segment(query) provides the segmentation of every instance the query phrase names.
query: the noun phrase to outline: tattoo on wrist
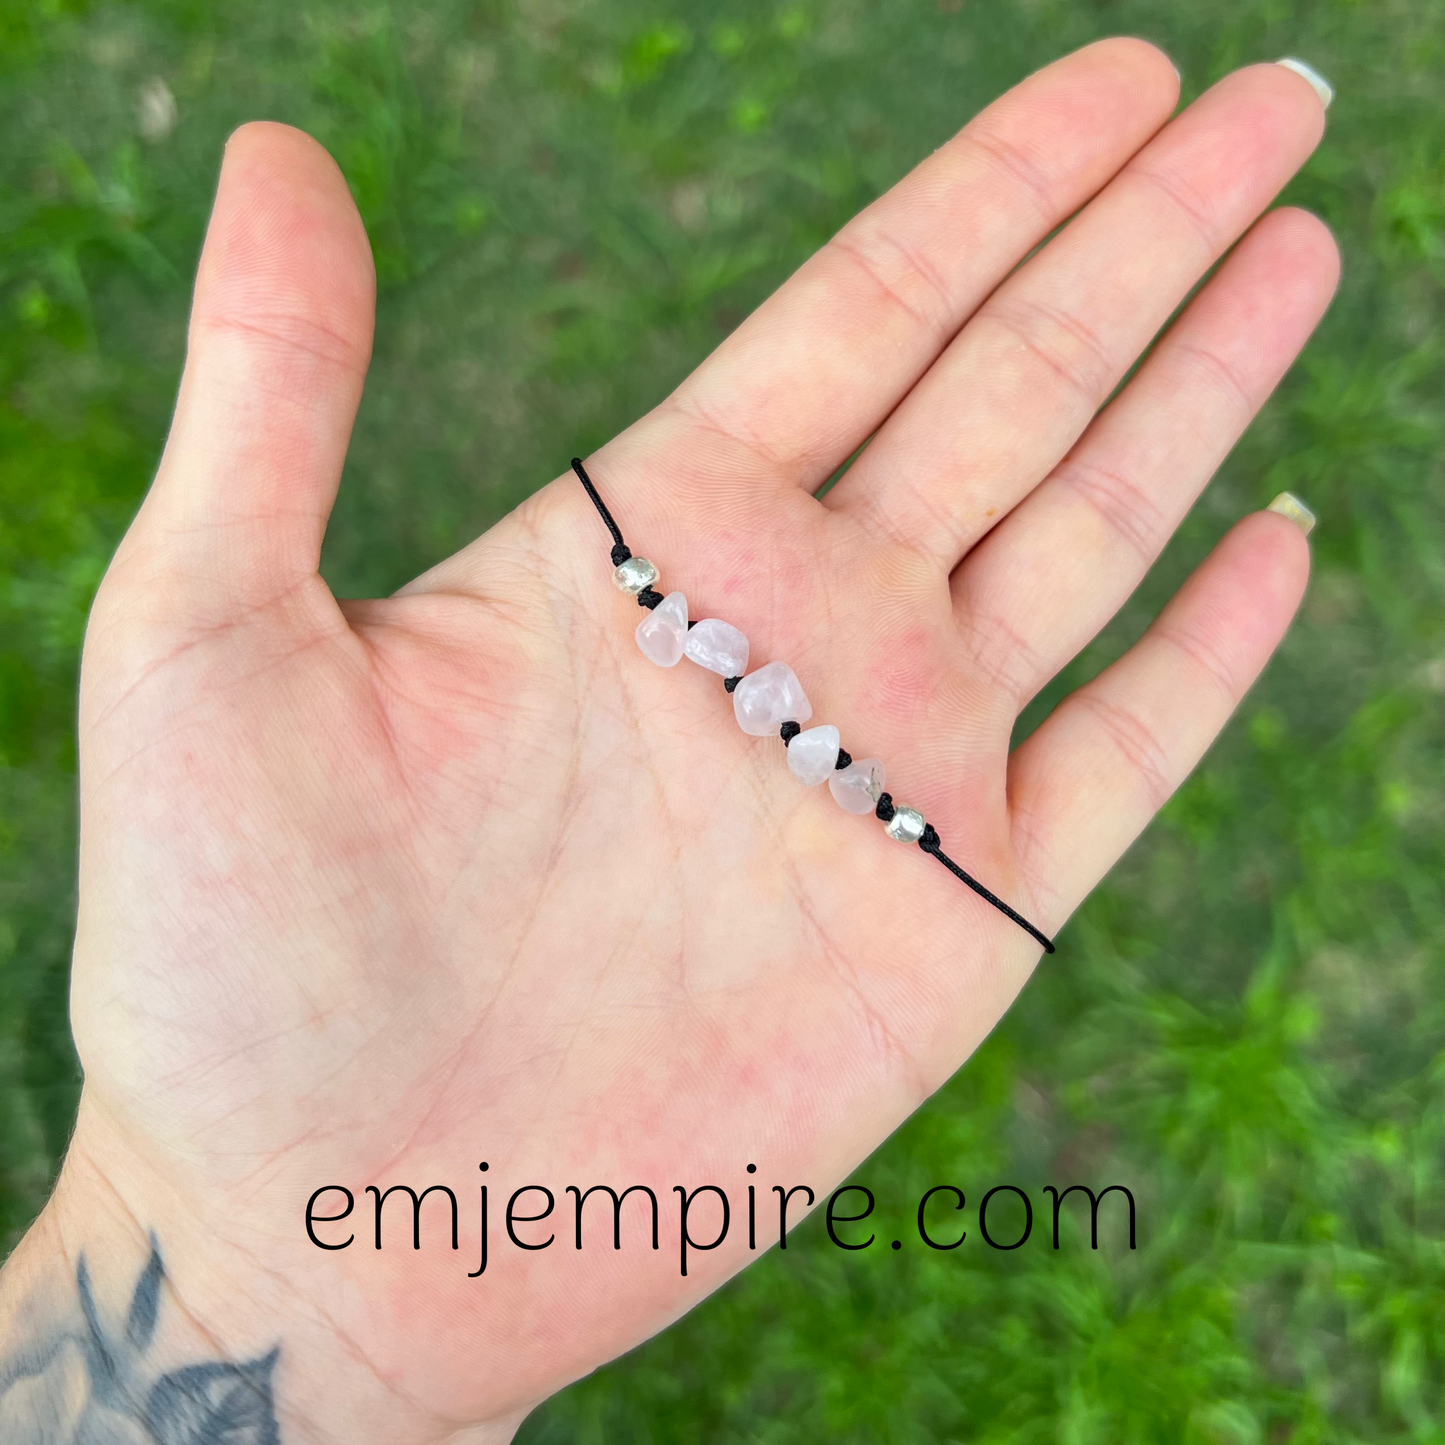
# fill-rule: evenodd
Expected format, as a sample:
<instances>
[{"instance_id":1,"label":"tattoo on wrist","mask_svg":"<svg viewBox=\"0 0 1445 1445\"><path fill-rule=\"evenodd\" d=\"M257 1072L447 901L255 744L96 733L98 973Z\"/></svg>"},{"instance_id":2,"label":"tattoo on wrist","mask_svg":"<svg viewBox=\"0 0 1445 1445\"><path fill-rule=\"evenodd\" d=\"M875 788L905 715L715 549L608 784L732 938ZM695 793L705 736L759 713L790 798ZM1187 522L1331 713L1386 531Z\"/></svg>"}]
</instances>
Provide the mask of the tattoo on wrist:
<instances>
[{"instance_id":1,"label":"tattoo on wrist","mask_svg":"<svg viewBox=\"0 0 1445 1445\"><path fill-rule=\"evenodd\" d=\"M163 1303L164 1267L154 1236L150 1257L134 1286L124 1319L109 1319L96 1301L87 1260L82 1253L75 1272L76 1306L71 1319L0 1353L0 1440L6 1445L281 1445L273 1398L272 1376L280 1346L251 1361L203 1360L164 1371L147 1364Z\"/></svg>"}]
</instances>

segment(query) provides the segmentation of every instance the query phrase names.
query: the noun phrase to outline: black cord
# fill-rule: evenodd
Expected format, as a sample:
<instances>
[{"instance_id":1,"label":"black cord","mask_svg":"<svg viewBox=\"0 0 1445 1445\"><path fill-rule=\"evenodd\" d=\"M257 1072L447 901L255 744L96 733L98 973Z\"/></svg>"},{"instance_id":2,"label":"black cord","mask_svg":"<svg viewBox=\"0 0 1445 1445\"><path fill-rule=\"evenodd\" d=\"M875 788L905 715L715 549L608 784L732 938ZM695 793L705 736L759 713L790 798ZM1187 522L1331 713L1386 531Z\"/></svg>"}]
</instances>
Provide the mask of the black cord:
<instances>
[{"instance_id":1,"label":"black cord","mask_svg":"<svg viewBox=\"0 0 1445 1445\"><path fill-rule=\"evenodd\" d=\"M975 892L1021 927L1041 944L1046 954L1056 953L1055 944L1038 929L964 870L941 850L939 835L931 824L926 824L918 845L923 851L930 854Z\"/></svg>"},{"instance_id":2,"label":"black cord","mask_svg":"<svg viewBox=\"0 0 1445 1445\"><path fill-rule=\"evenodd\" d=\"M624 540L621 531L586 472L581 459L574 456L571 460L571 466L581 482L612 536L615 544L612 550L613 566L619 566L633 555Z\"/></svg>"},{"instance_id":3,"label":"black cord","mask_svg":"<svg viewBox=\"0 0 1445 1445\"><path fill-rule=\"evenodd\" d=\"M1054 943L1043 933L996 895L970 875L942 851L940 838L933 826L925 821L918 847L936 859L977 894L1032 936L1049 955L1057 952ZM571 465L615 541L611 555L614 566L619 566L632 556L619 528L586 472L581 459L573 457ZM882 792L877 801L874 814L885 823L891 821L896 812L890 793ZM637 597L639 605L654 609L663 599L663 595L649 587L642 590ZM780 735L786 747L802 730L797 721L787 721L780 726ZM836 769L846 768L853 761L845 749L839 748ZM733 693L741 677L729 677L724 680L725 691Z\"/></svg>"}]
</instances>

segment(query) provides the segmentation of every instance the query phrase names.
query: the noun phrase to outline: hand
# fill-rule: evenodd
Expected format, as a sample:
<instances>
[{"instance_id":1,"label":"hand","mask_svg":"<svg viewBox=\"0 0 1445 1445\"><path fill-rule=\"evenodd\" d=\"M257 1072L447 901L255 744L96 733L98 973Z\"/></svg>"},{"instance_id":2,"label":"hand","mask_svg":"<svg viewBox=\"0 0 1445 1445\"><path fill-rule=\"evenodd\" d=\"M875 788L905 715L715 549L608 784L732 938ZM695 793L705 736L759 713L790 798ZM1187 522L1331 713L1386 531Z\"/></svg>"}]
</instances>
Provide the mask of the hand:
<instances>
[{"instance_id":1,"label":"hand","mask_svg":"<svg viewBox=\"0 0 1445 1445\"><path fill-rule=\"evenodd\" d=\"M86 1081L77 1136L49 1227L78 1253L95 1209L158 1234L173 1311L237 1359L282 1347L274 1378L283 1439L429 1441L490 1424L503 1436L538 1399L662 1327L751 1258L739 1219L724 1245L679 1269L675 1186L763 1184L830 1188L961 1064L1006 1009L1038 960L1038 945L929 859L791 779L780 742L741 734L718 677L690 665L658 670L633 645L639 610L611 587L608 536L570 473L391 599L338 603L317 574L318 555L370 352L373 282L367 241L342 179L321 149L295 130L256 124L232 138L200 267L184 382L160 473L99 592L87 640L81 708L82 861L72 1016ZM1022 707L1118 609L1307 337L1332 294L1337 257L1322 224L1295 210L1257 217L1321 137L1322 104L1301 76L1268 64L1232 74L1175 120L1176 73L1150 45L1120 39L1092 46L1025 80L844 229L658 407L588 461L629 540L701 616L727 618L750 637L753 665L783 659L854 755L884 758L893 796L926 812L953 857L1047 932L1055 933L1196 763L1280 640L1307 579L1307 543L1284 516L1256 513L1233 528L1134 649L1068 700L1011 756L1009 734ZM614 1253L605 1199L578 1254L566 1184L652 1185L663 1206L663 1249L651 1253L640 1207ZM414 1253L404 1198L377 1253L366 1186L451 1184L462 1203L462 1252L449 1251L439 1199ZM536 1253L497 1243L510 1190L538 1182L558 1197ZM350 1187L358 1208L326 1232L350 1248L319 1251L302 1228L307 1197L327 1183ZM1253 225L1115 401L1097 410L1203 274ZM480 1183L493 1185L490 1268L474 1280ZM854 467L820 501L813 493L870 436Z\"/></svg>"}]
</instances>

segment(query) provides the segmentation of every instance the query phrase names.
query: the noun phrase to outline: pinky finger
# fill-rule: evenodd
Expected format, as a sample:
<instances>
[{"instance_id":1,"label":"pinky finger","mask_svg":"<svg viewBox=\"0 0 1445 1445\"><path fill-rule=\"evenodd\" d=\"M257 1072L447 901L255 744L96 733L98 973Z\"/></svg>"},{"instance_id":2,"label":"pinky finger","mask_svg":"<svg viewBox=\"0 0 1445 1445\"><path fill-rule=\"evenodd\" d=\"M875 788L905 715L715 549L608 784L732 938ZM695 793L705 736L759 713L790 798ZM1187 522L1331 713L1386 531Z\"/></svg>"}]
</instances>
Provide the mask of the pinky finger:
<instances>
[{"instance_id":1,"label":"pinky finger","mask_svg":"<svg viewBox=\"0 0 1445 1445\"><path fill-rule=\"evenodd\" d=\"M1283 516L1264 511L1245 518L1230 531L1131 650L1069 698L1012 754L1009 789L1015 844L1047 930L1055 931L1108 871L1197 764L1279 644L1300 602L1308 575L1309 551L1301 530Z\"/></svg>"}]
</instances>

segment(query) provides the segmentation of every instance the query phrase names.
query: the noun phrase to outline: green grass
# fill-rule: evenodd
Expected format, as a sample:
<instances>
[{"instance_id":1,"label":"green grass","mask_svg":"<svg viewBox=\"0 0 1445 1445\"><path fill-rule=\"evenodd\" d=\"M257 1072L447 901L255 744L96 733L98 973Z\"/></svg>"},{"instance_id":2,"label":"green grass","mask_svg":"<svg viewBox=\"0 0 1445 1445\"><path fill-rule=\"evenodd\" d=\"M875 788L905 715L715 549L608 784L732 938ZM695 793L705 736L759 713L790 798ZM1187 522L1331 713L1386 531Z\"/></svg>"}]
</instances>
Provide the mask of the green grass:
<instances>
[{"instance_id":1,"label":"green grass","mask_svg":"<svg viewBox=\"0 0 1445 1445\"><path fill-rule=\"evenodd\" d=\"M667 1334L549 1403L522 1431L525 1441L1415 1442L1445 1442L1445 793L1445 486L1439 454L1445 404L1445 9L1435 0L812 0L793 6L663 0L371 3L167 0L108 6L0 0L0 963L0 1232L12 1241L44 1199L78 1093L63 999L74 904L74 697L78 647L90 594L159 454L180 364L188 290L224 135L257 114L300 123L330 145L351 181L375 247L381 285L376 359L326 552L325 573L341 594L388 590L453 548L659 397L829 232L1020 74L1086 38L1130 30L1167 46L1191 95L1238 62L1298 53L1337 83L1328 139L1289 194L1332 224L1346 255L1343 291L1319 335L1123 616L1062 682L1086 677L1119 652L1230 520L1288 485L1320 510L1314 578L1299 626L1210 759L1080 915L1004 1024L962 1073L857 1174L877 1190L888 1231L926 1185L1071 1182L1127 1182L1141 1202L1138 1252L1108 1229L1096 1255L1075 1226L1055 1256L1042 1226L1019 1252L835 1251L815 1222ZM162 140L139 133L137 95L157 75L175 93L179 122Z\"/></svg>"}]
</instances>

